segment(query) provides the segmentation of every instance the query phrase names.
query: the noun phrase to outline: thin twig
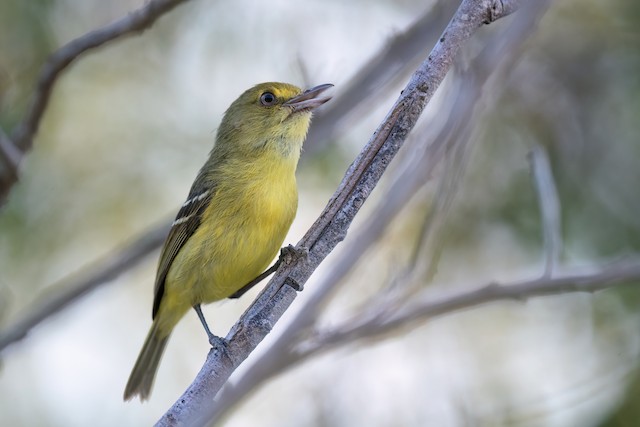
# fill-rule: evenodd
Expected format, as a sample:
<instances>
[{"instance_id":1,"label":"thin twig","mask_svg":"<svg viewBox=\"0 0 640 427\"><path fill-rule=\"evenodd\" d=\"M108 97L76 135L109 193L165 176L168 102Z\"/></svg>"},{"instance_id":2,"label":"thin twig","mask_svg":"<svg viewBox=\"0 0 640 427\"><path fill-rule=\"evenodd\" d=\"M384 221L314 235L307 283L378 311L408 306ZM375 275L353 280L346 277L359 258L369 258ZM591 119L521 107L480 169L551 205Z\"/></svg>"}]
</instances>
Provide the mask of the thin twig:
<instances>
[{"instance_id":1,"label":"thin twig","mask_svg":"<svg viewBox=\"0 0 640 427\"><path fill-rule=\"evenodd\" d=\"M549 159L545 148L541 144L536 144L531 151L529 157L538 200L543 231L543 242L545 258L544 263L544 277L551 277L559 265L562 248L561 215L561 207Z\"/></svg>"}]
</instances>

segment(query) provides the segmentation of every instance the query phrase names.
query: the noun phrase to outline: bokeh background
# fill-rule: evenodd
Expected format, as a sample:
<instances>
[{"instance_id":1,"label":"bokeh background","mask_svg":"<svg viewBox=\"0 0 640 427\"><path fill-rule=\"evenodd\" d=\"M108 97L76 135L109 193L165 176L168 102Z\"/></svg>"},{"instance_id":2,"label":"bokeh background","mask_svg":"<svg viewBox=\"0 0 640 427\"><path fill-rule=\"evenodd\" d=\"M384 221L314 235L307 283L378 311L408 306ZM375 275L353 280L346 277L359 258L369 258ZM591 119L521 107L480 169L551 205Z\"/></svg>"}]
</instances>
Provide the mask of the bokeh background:
<instances>
[{"instance_id":1,"label":"bokeh background","mask_svg":"<svg viewBox=\"0 0 640 427\"><path fill-rule=\"evenodd\" d=\"M365 65L434 4L420 1L196 1L178 7L145 33L121 40L79 59L59 81L32 150L23 165L19 181L0 213L0 327L7 327L43 298L60 291L55 284L175 214L211 147L224 109L245 89L261 81L287 81L303 86L334 82L337 97ZM478 123L458 193L442 228L437 251L437 270L424 279L437 291L538 276L542 267L542 226L527 157L533 141L548 149L562 204L563 264L586 267L602 260L629 256L640 251L640 5L634 0L560 0L553 3L524 49L513 75L505 81L499 97ZM589 426L640 426L640 323L638 290L632 286L589 295L567 295L483 306L406 329L379 342L347 347L308 361L267 384L236 408L223 424L230 426ZM135 426L152 424L177 399L204 362L208 346L196 316L188 315L173 333L149 403L121 402L124 384L149 326L157 253L36 328L27 338L0 352L0 426ZM9 131L23 115L39 70L49 53L77 36L110 22L143 4L133 0L3 0L0 4L0 126ZM387 84L369 89L367 106L343 119L331 136L310 142L299 169L300 209L287 241L294 244L319 214L350 163L395 100L412 67L388 75ZM330 307L327 323L357 310L358 302L383 287L409 255L435 189L435 183L408 206L347 280ZM216 334L224 335L254 297L255 291L240 300L212 304L204 310ZM462 54L461 66L470 61L486 36L508 22L508 17L483 30ZM360 216L375 215L386 184L384 180ZM425 115L434 118L448 94L445 83ZM331 258L316 275L331 269ZM423 57L434 43L423 45Z\"/></svg>"}]
</instances>

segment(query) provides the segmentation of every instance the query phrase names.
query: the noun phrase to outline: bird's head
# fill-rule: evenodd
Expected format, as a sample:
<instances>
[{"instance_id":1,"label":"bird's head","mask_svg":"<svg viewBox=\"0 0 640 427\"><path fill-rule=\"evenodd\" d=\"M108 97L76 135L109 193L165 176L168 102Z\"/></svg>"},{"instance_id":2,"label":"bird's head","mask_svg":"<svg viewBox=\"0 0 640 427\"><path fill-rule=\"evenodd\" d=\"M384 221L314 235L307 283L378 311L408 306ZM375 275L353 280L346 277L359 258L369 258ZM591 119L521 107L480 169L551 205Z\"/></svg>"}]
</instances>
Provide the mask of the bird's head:
<instances>
[{"instance_id":1,"label":"bird's head","mask_svg":"<svg viewBox=\"0 0 640 427\"><path fill-rule=\"evenodd\" d=\"M226 112L219 129L216 145L224 146L225 151L230 151L248 152L263 149L271 149L285 155L294 151L299 152L308 130L313 110L331 99L331 97L320 95L334 85L328 84L320 85L304 91L294 85L283 83L270 82L257 85L246 91L237 99L233 102Z\"/></svg>"}]
</instances>

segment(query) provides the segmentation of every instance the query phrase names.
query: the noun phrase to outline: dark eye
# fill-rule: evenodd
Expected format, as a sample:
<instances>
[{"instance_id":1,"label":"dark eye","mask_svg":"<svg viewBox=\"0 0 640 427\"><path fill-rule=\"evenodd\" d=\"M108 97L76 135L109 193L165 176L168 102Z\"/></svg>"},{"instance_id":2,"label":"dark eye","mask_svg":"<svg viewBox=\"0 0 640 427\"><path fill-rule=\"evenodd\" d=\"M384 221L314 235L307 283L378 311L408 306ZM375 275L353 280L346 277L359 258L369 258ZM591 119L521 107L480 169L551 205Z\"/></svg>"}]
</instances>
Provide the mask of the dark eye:
<instances>
[{"instance_id":1,"label":"dark eye","mask_svg":"<svg viewBox=\"0 0 640 427\"><path fill-rule=\"evenodd\" d=\"M276 98L274 94L270 92L266 92L261 95L260 100L261 104L265 106L270 106L276 103Z\"/></svg>"}]
</instances>

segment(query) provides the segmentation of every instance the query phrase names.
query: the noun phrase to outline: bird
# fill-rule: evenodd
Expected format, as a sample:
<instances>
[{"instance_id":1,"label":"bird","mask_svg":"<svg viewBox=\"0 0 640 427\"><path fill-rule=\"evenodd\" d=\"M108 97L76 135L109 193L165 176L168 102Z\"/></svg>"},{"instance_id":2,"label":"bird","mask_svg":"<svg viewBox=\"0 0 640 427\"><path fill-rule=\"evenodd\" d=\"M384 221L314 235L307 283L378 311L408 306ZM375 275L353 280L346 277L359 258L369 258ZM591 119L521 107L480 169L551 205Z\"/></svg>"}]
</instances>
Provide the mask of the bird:
<instances>
[{"instance_id":1,"label":"bird","mask_svg":"<svg viewBox=\"0 0 640 427\"><path fill-rule=\"evenodd\" d=\"M161 252L155 281L152 314L153 322L125 387L124 401L138 396L143 401L149 399L158 367L172 330L191 308L195 310L209 337L209 342L214 346L217 338L212 334L201 311L201 305L241 295L268 266L278 253L297 211L298 195L295 173L314 109L330 100L331 96L322 95L333 84L323 84L304 91L297 86L286 83L269 82L256 85L242 93L227 109L217 131L214 145L204 165L197 174L186 200L180 208L169 232Z\"/></svg>"}]
</instances>

